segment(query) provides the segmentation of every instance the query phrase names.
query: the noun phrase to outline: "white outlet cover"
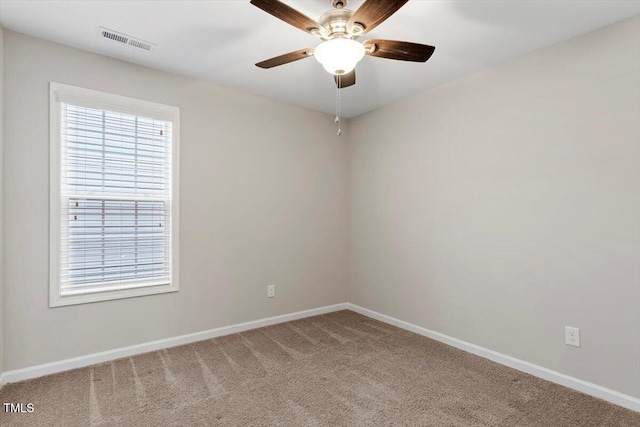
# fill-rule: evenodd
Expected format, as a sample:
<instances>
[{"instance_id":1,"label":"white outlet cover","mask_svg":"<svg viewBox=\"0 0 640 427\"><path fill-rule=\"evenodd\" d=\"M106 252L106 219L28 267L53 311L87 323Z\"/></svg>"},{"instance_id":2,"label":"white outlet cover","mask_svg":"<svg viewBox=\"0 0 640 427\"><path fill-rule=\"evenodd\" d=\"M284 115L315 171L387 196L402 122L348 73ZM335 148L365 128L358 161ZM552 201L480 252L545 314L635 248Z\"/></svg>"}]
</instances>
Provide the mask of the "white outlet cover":
<instances>
[{"instance_id":1,"label":"white outlet cover","mask_svg":"<svg viewBox=\"0 0 640 427\"><path fill-rule=\"evenodd\" d=\"M565 343L568 345L577 347L581 347L580 342L580 332L579 328L565 326Z\"/></svg>"},{"instance_id":2,"label":"white outlet cover","mask_svg":"<svg viewBox=\"0 0 640 427\"><path fill-rule=\"evenodd\" d=\"M267 296L268 298L272 298L275 297L275 285L268 285L267 290Z\"/></svg>"}]
</instances>

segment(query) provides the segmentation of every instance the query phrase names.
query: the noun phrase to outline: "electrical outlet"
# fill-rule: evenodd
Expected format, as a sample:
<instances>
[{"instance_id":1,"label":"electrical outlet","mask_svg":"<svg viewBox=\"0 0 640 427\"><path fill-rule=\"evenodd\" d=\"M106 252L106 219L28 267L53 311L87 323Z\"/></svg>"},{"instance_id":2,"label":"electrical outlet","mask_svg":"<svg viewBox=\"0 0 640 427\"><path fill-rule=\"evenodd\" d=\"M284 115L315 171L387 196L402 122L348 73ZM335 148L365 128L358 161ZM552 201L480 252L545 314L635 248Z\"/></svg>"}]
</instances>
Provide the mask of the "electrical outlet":
<instances>
[{"instance_id":1,"label":"electrical outlet","mask_svg":"<svg viewBox=\"0 0 640 427\"><path fill-rule=\"evenodd\" d=\"M275 296L275 285L268 285L267 288L267 297L270 298L274 298Z\"/></svg>"},{"instance_id":2,"label":"electrical outlet","mask_svg":"<svg viewBox=\"0 0 640 427\"><path fill-rule=\"evenodd\" d=\"M568 345L577 347L581 347L580 342L580 333L579 328L565 326L565 343Z\"/></svg>"}]
</instances>

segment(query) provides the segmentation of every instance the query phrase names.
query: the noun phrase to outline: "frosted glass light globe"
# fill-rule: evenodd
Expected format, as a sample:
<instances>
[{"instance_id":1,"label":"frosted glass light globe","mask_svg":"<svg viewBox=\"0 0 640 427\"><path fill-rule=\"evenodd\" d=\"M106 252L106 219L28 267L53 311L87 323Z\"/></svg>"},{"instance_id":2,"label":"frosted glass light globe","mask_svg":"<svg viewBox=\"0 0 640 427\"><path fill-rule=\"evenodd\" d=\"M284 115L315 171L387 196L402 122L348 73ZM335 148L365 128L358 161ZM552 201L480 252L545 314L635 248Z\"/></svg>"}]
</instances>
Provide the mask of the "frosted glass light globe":
<instances>
[{"instance_id":1,"label":"frosted glass light globe","mask_svg":"<svg viewBox=\"0 0 640 427\"><path fill-rule=\"evenodd\" d=\"M342 75L351 72L359 61L365 56L365 49L362 44L354 40L341 38L337 38L323 42L315 49L314 54L317 61L321 63L327 72L336 75Z\"/></svg>"}]
</instances>

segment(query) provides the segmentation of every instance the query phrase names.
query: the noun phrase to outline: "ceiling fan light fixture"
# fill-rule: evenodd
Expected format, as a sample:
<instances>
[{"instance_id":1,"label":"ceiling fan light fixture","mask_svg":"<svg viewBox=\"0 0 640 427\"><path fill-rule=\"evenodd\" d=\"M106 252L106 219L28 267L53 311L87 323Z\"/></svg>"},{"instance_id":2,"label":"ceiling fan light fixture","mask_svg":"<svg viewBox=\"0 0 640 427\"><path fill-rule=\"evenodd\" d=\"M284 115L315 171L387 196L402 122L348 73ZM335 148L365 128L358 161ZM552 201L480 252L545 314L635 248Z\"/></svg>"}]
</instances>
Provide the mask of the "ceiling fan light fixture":
<instances>
[{"instance_id":1,"label":"ceiling fan light fixture","mask_svg":"<svg viewBox=\"0 0 640 427\"><path fill-rule=\"evenodd\" d=\"M354 40L343 38L336 38L322 43L315 49L314 54L315 58L321 63L327 72L336 75L341 75L346 74L352 71L360 60L365 56L365 48L361 43Z\"/></svg>"}]
</instances>

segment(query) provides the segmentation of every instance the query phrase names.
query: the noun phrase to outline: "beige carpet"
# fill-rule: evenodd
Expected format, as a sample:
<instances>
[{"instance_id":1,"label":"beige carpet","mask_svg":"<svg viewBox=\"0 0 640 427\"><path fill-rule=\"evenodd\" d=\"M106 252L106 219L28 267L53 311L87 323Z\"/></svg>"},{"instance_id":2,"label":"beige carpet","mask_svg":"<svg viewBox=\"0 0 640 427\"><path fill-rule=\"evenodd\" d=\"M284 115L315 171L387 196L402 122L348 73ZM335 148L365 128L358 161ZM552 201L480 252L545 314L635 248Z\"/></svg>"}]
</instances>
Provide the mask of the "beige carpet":
<instances>
[{"instance_id":1,"label":"beige carpet","mask_svg":"<svg viewBox=\"0 0 640 427\"><path fill-rule=\"evenodd\" d=\"M349 311L341 311L169 349L5 386L0 392L0 402L34 403L35 413L0 414L1 426L210 426L366 426L385 425L420 426L640 426L639 414L508 368L412 333L407 332Z\"/></svg>"}]
</instances>

